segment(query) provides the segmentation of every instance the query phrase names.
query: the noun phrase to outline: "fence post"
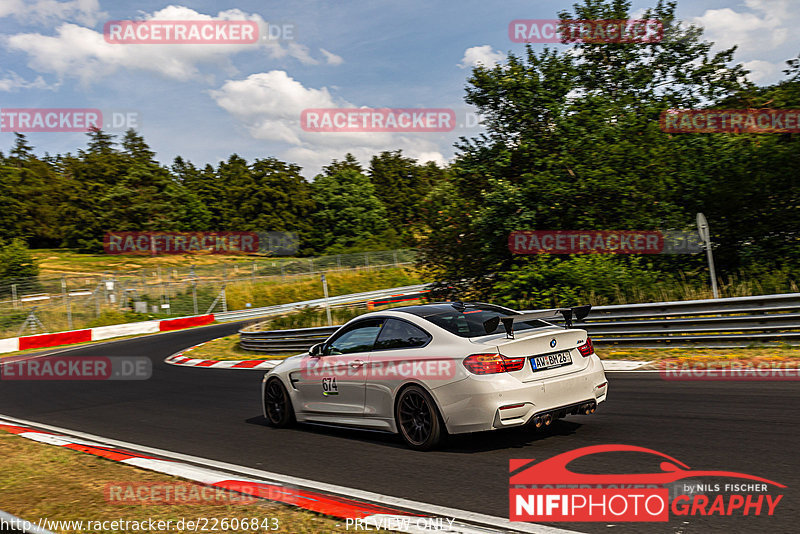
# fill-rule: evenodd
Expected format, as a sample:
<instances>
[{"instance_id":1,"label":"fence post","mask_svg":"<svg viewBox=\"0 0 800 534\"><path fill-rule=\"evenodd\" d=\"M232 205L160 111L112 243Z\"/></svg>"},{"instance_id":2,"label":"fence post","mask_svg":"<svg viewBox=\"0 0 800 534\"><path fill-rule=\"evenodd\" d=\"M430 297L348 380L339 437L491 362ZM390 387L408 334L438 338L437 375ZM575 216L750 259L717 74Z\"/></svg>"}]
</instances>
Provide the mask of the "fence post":
<instances>
[{"instance_id":1,"label":"fence post","mask_svg":"<svg viewBox=\"0 0 800 534\"><path fill-rule=\"evenodd\" d=\"M171 315L171 310L169 296L169 271L167 271L166 276L167 276L166 281L162 281L162 285L164 297L164 302L167 306L167 315Z\"/></svg>"},{"instance_id":2,"label":"fence post","mask_svg":"<svg viewBox=\"0 0 800 534\"><path fill-rule=\"evenodd\" d=\"M224 284L223 283L222 292L222 301L223 313L228 311L226 296L226 289Z\"/></svg>"},{"instance_id":3,"label":"fence post","mask_svg":"<svg viewBox=\"0 0 800 534\"><path fill-rule=\"evenodd\" d=\"M196 278L194 279L193 280L192 290L193 296L193 306L194 314L195 316L199 315L198 305L197 298L197 294L196 290L197 286L197 282Z\"/></svg>"},{"instance_id":4,"label":"fence post","mask_svg":"<svg viewBox=\"0 0 800 534\"><path fill-rule=\"evenodd\" d=\"M365 252L365 266L368 271L369 269L369 261L368 252Z\"/></svg>"},{"instance_id":5,"label":"fence post","mask_svg":"<svg viewBox=\"0 0 800 534\"><path fill-rule=\"evenodd\" d=\"M328 326L332 326L332 320L330 307L329 300L328 288L327 284L326 275L322 273L321 279L323 286L324 295L325 301L326 311Z\"/></svg>"},{"instance_id":6,"label":"fence post","mask_svg":"<svg viewBox=\"0 0 800 534\"><path fill-rule=\"evenodd\" d=\"M94 292L96 312L96 316L99 317L101 313L101 308L99 298L100 290L102 285L104 286L101 276L98 280L98 283Z\"/></svg>"},{"instance_id":7,"label":"fence post","mask_svg":"<svg viewBox=\"0 0 800 534\"><path fill-rule=\"evenodd\" d=\"M17 293L17 287L16 283L11 285L12 293L12 306L15 310L16 309L18 308Z\"/></svg>"},{"instance_id":8,"label":"fence post","mask_svg":"<svg viewBox=\"0 0 800 534\"><path fill-rule=\"evenodd\" d=\"M68 326L68 330L72 330L73 327L72 324L71 307L69 297L69 293L67 289L67 285L65 276L62 276L61 284L62 286L62 294L65 302Z\"/></svg>"}]
</instances>

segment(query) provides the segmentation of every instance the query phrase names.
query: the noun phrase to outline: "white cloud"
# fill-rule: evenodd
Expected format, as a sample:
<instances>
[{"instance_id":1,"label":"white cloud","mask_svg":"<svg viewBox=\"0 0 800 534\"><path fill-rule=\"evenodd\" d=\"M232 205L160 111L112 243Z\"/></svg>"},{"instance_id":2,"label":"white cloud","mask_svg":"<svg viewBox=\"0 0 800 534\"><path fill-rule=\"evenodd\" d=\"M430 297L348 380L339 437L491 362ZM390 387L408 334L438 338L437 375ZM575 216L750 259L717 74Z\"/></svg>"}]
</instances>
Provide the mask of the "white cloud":
<instances>
[{"instance_id":1,"label":"white cloud","mask_svg":"<svg viewBox=\"0 0 800 534\"><path fill-rule=\"evenodd\" d=\"M9 92L16 91L20 89L40 89L53 90L56 86L48 85L41 76L32 81L27 81L14 72L10 72L7 76L0 78L0 91L5 92Z\"/></svg>"},{"instance_id":2,"label":"white cloud","mask_svg":"<svg viewBox=\"0 0 800 534\"><path fill-rule=\"evenodd\" d=\"M790 10L788 0L746 0L745 4L750 12L742 12L729 8L706 10L702 16L694 18L692 22L705 28L704 36L715 43L718 48L727 48L738 44L744 53L761 52L774 49L786 42L790 36L790 28L800 21L795 10Z\"/></svg>"},{"instance_id":3,"label":"white cloud","mask_svg":"<svg viewBox=\"0 0 800 534\"><path fill-rule=\"evenodd\" d=\"M304 64L316 64L320 62L309 55L307 47L295 42L290 42L284 46L279 42L266 40L251 44L117 44L106 42L102 33L89 28L70 23L63 23L56 30L55 35L44 35L37 33L25 33L6 36L5 43L8 49L28 54L28 66L39 72L57 75L60 79L74 77L88 83L122 69L153 72L168 78L184 81L192 79L211 79L202 75L199 67L203 65L217 65L231 73L236 71L229 59L232 55L246 51L258 50L273 59L292 57ZM223 11L213 17L182 6L170 6L146 16L144 20L248 20L258 23L260 36L267 36L267 23L259 14L249 15L237 9Z\"/></svg>"},{"instance_id":4,"label":"white cloud","mask_svg":"<svg viewBox=\"0 0 800 534\"><path fill-rule=\"evenodd\" d=\"M371 156L384 150L402 149L405 155L424 161L434 161L441 164L445 162L436 142L422 134L409 134L378 132L315 132L302 130L300 119L303 110L313 108L355 108L359 106L334 97L327 88L307 88L282 70L253 74L242 80L229 80L220 89L210 91L212 98L244 127L253 138L279 142L287 146L281 157L297 162L313 174L333 159L340 159L349 151L365 164Z\"/></svg>"},{"instance_id":5,"label":"white cloud","mask_svg":"<svg viewBox=\"0 0 800 534\"><path fill-rule=\"evenodd\" d=\"M777 64L766 61L758 60L754 60L752 61L744 62L743 65L747 70L752 71L747 76L750 81L756 84L763 82L767 82L776 78L781 74L785 64Z\"/></svg>"},{"instance_id":6,"label":"white cloud","mask_svg":"<svg viewBox=\"0 0 800 534\"><path fill-rule=\"evenodd\" d=\"M341 65L344 61L342 57L328 51L326 49L320 48L320 52L324 55L328 64L333 65Z\"/></svg>"},{"instance_id":7,"label":"white cloud","mask_svg":"<svg viewBox=\"0 0 800 534\"><path fill-rule=\"evenodd\" d=\"M502 62L507 56L499 51L494 51L490 45L484 45L467 48L461 61L458 65L461 68L471 68L480 65L487 67L492 67L498 63Z\"/></svg>"},{"instance_id":8,"label":"white cloud","mask_svg":"<svg viewBox=\"0 0 800 534\"><path fill-rule=\"evenodd\" d=\"M73 0L67 1L45 0L0 0L0 18L12 16L22 21L32 21L42 23L50 23L55 20L70 20L93 26L99 19L105 15L100 9L98 0Z\"/></svg>"}]
</instances>

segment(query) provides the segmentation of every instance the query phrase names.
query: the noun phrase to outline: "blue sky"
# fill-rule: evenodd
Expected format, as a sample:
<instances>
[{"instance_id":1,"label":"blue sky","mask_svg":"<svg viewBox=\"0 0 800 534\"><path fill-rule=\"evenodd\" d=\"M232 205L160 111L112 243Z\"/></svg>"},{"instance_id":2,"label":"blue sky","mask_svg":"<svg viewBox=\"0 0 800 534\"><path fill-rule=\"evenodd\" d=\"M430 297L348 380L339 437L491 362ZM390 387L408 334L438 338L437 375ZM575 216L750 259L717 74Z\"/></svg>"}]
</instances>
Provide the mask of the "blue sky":
<instances>
[{"instance_id":1,"label":"blue sky","mask_svg":"<svg viewBox=\"0 0 800 534\"><path fill-rule=\"evenodd\" d=\"M163 164L180 155L200 165L217 162L235 152L249 159L269 156L300 164L309 179L325 164L351 151L365 164L371 155L384 150L402 149L405 154L423 160L446 162L454 156L453 142L461 135L473 135L477 130L465 127L444 133L306 133L299 125L298 110L309 107L455 108L461 125L466 118L463 95L470 68L477 60L488 64L525 47L508 41L508 23L515 19L551 19L574 2L549 0L525 1L440 1L330 0L189 2L84 0L0 0L0 108L99 108L105 112L121 110L138 112L138 128ZM794 28L800 21L797 0L683 0L678 3L678 17L706 28L706 38L722 46L741 45L736 58L752 70L751 78L759 85L781 80L785 61L800 54L800 41ZM294 39L262 45L111 45L102 40L103 25L107 20L151 19L177 20L211 16L292 25ZM66 153L85 147L84 133L27 133L37 152ZM13 142L13 133L1 132L0 150L6 152ZM656 1L633 2L634 16Z\"/></svg>"}]
</instances>

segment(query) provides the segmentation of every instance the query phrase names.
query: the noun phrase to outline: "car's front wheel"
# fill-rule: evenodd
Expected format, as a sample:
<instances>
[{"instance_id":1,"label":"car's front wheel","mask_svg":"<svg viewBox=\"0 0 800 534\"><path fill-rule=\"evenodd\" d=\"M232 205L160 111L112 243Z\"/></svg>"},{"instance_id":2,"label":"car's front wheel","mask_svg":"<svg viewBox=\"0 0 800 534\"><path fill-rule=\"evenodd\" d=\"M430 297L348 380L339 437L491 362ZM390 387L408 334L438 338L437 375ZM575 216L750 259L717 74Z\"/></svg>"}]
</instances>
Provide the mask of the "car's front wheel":
<instances>
[{"instance_id":1,"label":"car's front wheel","mask_svg":"<svg viewBox=\"0 0 800 534\"><path fill-rule=\"evenodd\" d=\"M266 382L264 397L264 404L267 420L270 425L279 428L287 427L294 423L295 419L292 405L287 391L279 378L272 378Z\"/></svg>"},{"instance_id":2,"label":"car's front wheel","mask_svg":"<svg viewBox=\"0 0 800 534\"><path fill-rule=\"evenodd\" d=\"M397 400L395 418L400 435L409 447L416 450L430 450L441 444L446 434L445 430L434 401L424 389L415 385L411 385L402 391Z\"/></svg>"}]
</instances>

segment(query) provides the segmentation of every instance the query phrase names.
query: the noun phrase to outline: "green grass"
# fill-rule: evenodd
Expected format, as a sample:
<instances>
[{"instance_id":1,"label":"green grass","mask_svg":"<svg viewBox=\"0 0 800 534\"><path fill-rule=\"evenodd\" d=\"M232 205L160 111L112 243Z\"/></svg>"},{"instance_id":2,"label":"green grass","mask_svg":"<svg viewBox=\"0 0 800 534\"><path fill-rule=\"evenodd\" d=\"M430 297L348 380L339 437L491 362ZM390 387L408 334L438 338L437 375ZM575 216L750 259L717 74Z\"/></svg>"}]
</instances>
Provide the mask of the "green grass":
<instances>
[{"instance_id":1,"label":"green grass","mask_svg":"<svg viewBox=\"0 0 800 534\"><path fill-rule=\"evenodd\" d=\"M259 352L245 351L239 347L239 336L237 334L212 340L194 348L190 351L183 353L185 357L191 358L213 360L256 360L283 359L290 354L285 354L271 355Z\"/></svg>"},{"instance_id":2,"label":"green grass","mask_svg":"<svg viewBox=\"0 0 800 534\"><path fill-rule=\"evenodd\" d=\"M249 504L192 504L152 505L148 504L126 505L107 501L104 490L106 484L126 485L147 484L169 485L186 483L182 479L121 464L87 454L29 440L0 430L0 489L4 511L35 523L40 517L52 520L84 520L84 531L71 530L63 532L87 533L86 522L123 520L142 521L147 525L147 519L173 521L172 533L193 532L175 528L175 521L181 518L197 522L199 518L277 518L279 525L278 533L318 534L344 531L344 520L331 518L283 504L262 500ZM157 533L144 526L138 533ZM249 529L230 530L225 532L257 532Z\"/></svg>"},{"instance_id":3,"label":"green grass","mask_svg":"<svg viewBox=\"0 0 800 534\"><path fill-rule=\"evenodd\" d=\"M207 266L213 266L225 264L238 263L245 265L252 263L256 259L262 260L266 257L258 257L238 255L197 254L145 256L127 255L88 254L59 249L36 249L31 251L39 266L41 276L69 274L100 274L110 271L133 271L141 269L174 268L184 268L188 265ZM277 258L270 258L271 261L288 261Z\"/></svg>"}]
</instances>

